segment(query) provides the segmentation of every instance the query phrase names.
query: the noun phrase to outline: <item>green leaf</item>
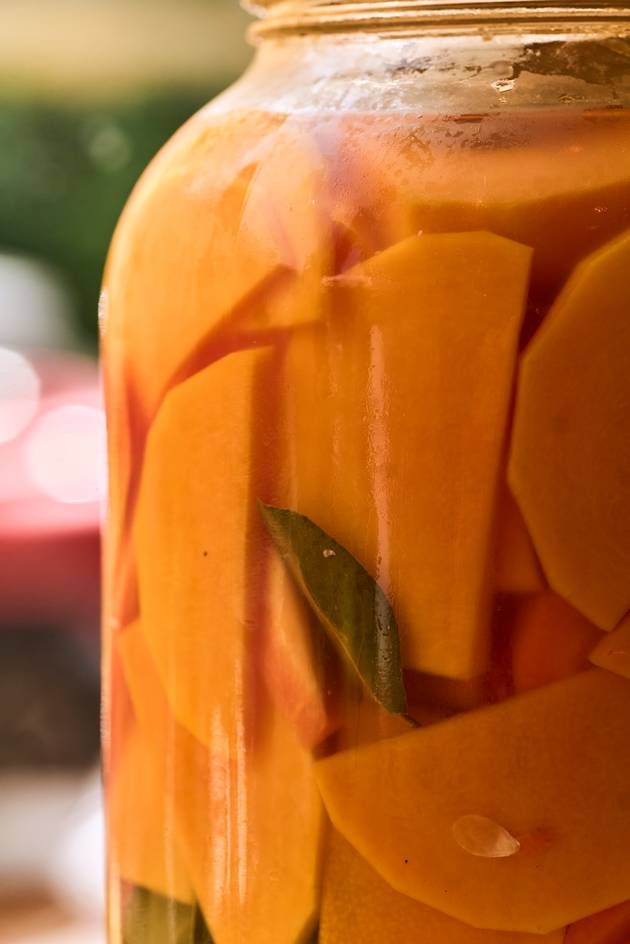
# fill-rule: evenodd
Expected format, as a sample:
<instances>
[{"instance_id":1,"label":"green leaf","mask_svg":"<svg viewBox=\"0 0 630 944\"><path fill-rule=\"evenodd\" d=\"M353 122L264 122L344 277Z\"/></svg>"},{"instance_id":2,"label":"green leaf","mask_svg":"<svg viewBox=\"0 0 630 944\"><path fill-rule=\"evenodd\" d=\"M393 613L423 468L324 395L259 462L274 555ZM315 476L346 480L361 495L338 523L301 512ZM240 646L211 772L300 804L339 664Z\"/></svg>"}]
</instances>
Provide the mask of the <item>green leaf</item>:
<instances>
[{"instance_id":1,"label":"green leaf","mask_svg":"<svg viewBox=\"0 0 630 944\"><path fill-rule=\"evenodd\" d=\"M213 944L213 939L208 929L200 908L196 907L193 944Z\"/></svg>"},{"instance_id":2,"label":"green leaf","mask_svg":"<svg viewBox=\"0 0 630 944\"><path fill-rule=\"evenodd\" d=\"M390 712L403 714L406 710L406 696L402 676L398 627L393 610L381 588L360 563L345 549L308 518L296 512L259 503L268 530L285 562L326 631L362 680L376 701Z\"/></svg>"},{"instance_id":3,"label":"green leaf","mask_svg":"<svg viewBox=\"0 0 630 944\"><path fill-rule=\"evenodd\" d=\"M123 922L123 944L213 944L212 938L207 928L200 910L197 906L185 904L158 894L139 886L134 888L129 902L125 910Z\"/></svg>"}]
</instances>

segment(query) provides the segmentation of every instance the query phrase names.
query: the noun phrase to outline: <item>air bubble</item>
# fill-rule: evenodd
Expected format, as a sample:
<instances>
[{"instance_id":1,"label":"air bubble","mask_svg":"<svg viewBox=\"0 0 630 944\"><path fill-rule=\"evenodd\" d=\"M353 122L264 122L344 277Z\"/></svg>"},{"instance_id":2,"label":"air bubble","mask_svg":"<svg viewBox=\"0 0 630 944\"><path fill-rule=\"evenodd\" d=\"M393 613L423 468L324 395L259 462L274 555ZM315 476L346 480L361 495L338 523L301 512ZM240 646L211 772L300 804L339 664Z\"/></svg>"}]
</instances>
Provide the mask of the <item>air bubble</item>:
<instances>
[{"instance_id":1,"label":"air bubble","mask_svg":"<svg viewBox=\"0 0 630 944\"><path fill-rule=\"evenodd\" d=\"M520 842L502 826L489 818L480 815L470 814L461 817L453 823L452 830L454 839L462 849L472 855L485 858L504 858L512 856L520 851Z\"/></svg>"}]
</instances>

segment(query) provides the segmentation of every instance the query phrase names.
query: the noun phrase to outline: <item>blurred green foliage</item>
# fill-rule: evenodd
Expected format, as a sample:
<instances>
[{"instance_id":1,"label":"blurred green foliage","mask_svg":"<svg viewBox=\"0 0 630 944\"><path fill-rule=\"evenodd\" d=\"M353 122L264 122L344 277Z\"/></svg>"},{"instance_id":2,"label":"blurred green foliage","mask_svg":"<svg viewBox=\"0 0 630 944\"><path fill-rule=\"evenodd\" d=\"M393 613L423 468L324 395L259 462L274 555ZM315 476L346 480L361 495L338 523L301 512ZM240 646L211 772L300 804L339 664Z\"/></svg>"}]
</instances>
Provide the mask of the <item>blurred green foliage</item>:
<instances>
[{"instance_id":1,"label":"blurred green foliage","mask_svg":"<svg viewBox=\"0 0 630 944\"><path fill-rule=\"evenodd\" d=\"M0 247L32 254L57 266L74 295L79 321L77 329L83 345L89 348L96 347L98 294L105 256L118 217L131 190L147 163L177 128L220 89L207 88L196 90L186 88L116 101L92 103L16 99L0 103Z\"/></svg>"}]
</instances>

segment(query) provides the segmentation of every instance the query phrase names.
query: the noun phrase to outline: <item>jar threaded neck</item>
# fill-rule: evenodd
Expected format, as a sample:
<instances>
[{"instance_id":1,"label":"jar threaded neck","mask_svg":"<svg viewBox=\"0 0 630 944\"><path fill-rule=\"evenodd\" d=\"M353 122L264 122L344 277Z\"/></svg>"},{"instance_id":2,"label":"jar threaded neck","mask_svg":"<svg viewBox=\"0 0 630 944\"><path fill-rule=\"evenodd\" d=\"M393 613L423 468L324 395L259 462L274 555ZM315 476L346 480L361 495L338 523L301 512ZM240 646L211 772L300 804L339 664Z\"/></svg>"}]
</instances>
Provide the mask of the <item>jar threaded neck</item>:
<instances>
[{"instance_id":1,"label":"jar threaded neck","mask_svg":"<svg viewBox=\"0 0 630 944\"><path fill-rule=\"evenodd\" d=\"M430 28L453 27L478 31L500 24L521 29L525 24L550 26L554 25L605 24L617 22L621 28L630 28L630 0L243 0L244 7L259 17L261 21L254 28L254 35L273 33L331 31L357 28L372 29L397 29L413 25Z\"/></svg>"}]
</instances>

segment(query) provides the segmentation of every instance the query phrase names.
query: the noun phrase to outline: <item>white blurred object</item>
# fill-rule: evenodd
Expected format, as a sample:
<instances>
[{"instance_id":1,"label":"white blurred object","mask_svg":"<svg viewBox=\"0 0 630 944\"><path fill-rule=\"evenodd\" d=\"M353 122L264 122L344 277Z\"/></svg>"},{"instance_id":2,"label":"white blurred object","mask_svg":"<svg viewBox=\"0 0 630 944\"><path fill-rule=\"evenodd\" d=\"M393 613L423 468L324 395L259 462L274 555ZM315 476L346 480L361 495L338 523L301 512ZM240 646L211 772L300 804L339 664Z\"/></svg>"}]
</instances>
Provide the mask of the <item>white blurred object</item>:
<instances>
[{"instance_id":1,"label":"white blurred object","mask_svg":"<svg viewBox=\"0 0 630 944\"><path fill-rule=\"evenodd\" d=\"M71 346L72 338L69 326L74 305L69 293L53 269L31 258L0 253L0 343L12 347L35 348L62 348Z\"/></svg>"},{"instance_id":2,"label":"white blurred object","mask_svg":"<svg viewBox=\"0 0 630 944\"><path fill-rule=\"evenodd\" d=\"M82 405L68 404L43 413L30 429L25 444L26 464L31 482L41 494L60 502L70 504L94 503L105 497L106 470L106 441L105 418L102 410Z\"/></svg>"},{"instance_id":3,"label":"white blurred object","mask_svg":"<svg viewBox=\"0 0 630 944\"><path fill-rule=\"evenodd\" d=\"M0 894L2 898L32 888L48 888L63 908L80 918L96 924L101 921L104 911L104 867L105 847L100 776L96 771L89 774L26 774L4 775L0 779Z\"/></svg>"},{"instance_id":4,"label":"white blurred object","mask_svg":"<svg viewBox=\"0 0 630 944\"><path fill-rule=\"evenodd\" d=\"M40 885L45 879L46 863L52 847L58 842L63 823L82 789L84 778L73 774L54 774L46 777L39 774L7 775L0 778L0 880L0 892L4 895L21 888Z\"/></svg>"},{"instance_id":5,"label":"white blurred object","mask_svg":"<svg viewBox=\"0 0 630 944\"><path fill-rule=\"evenodd\" d=\"M104 880L105 841L100 778L99 773L94 773L85 782L70 811L66 816L56 843L48 860L47 867L48 884L53 894L63 907L79 917L97 923L104 916Z\"/></svg>"},{"instance_id":6,"label":"white blurred object","mask_svg":"<svg viewBox=\"0 0 630 944\"><path fill-rule=\"evenodd\" d=\"M0 346L0 444L8 443L26 429L37 412L41 390L41 385L39 376L27 358L20 353L9 348Z\"/></svg>"},{"instance_id":7,"label":"white blurred object","mask_svg":"<svg viewBox=\"0 0 630 944\"><path fill-rule=\"evenodd\" d=\"M39 391L36 414L31 421L9 440L2 437L2 383L0 379L0 538L8 530L24 530L29 522L28 530L65 530L74 523L81 527L98 528L100 506L105 490L105 439L103 407L97 365L92 359L74 353L26 352L10 351L11 355L36 375ZM17 423L7 399L6 428ZM4 347L0 347L0 372L2 365Z\"/></svg>"},{"instance_id":8,"label":"white blurred object","mask_svg":"<svg viewBox=\"0 0 630 944\"><path fill-rule=\"evenodd\" d=\"M46 863L51 848L59 838L60 825L76 799L80 782L76 775L63 774L47 777L17 774L3 776L0 780L0 834L2 838L0 845L0 890L3 894L33 885L40 885L45 875Z\"/></svg>"}]
</instances>

